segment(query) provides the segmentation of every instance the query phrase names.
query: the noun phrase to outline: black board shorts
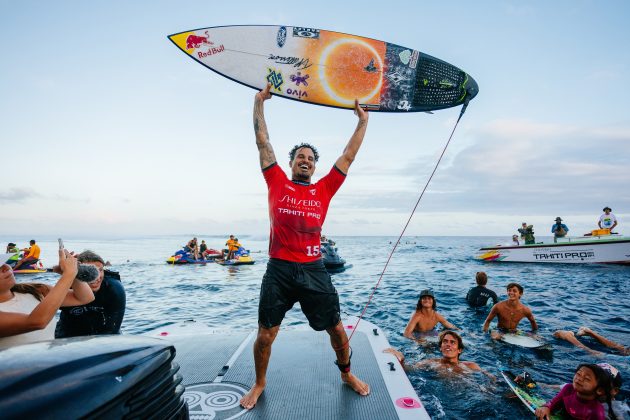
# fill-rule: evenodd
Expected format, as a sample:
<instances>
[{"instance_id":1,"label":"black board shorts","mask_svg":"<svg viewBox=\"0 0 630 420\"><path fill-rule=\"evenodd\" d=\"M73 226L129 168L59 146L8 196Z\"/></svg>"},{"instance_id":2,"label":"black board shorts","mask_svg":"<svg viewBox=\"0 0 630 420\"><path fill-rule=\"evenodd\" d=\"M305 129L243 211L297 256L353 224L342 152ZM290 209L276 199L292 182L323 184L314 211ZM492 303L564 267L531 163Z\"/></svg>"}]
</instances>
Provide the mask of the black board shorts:
<instances>
[{"instance_id":1,"label":"black board shorts","mask_svg":"<svg viewBox=\"0 0 630 420\"><path fill-rule=\"evenodd\" d=\"M280 325L287 311L291 309L298 301L313 330L320 331L336 326L340 321L340 310L338 294L332 283L330 276L326 270L322 260L306 263L299 263L276 259L270 259L262 281L259 305L259 324L264 328L271 328Z\"/></svg>"}]
</instances>

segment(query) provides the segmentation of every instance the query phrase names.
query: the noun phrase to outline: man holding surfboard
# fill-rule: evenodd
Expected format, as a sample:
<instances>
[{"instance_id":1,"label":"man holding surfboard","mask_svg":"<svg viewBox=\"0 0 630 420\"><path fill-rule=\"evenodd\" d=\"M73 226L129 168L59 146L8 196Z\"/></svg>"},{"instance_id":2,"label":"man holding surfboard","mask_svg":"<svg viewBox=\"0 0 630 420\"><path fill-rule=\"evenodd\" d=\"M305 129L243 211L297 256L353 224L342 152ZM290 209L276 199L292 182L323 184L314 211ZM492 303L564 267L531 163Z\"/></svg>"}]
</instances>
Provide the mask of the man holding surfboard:
<instances>
[{"instance_id":1,"label":"man holding surfboard","mask_svg":"<svg viewBox=\"0 0 630 420\"><path fill-rule=\"evenodd\" d=\"M303 143L294 147L290 154L291 179L280 169L270 142L264 115L263 102L271 98L271 84L267 84L266 88L256 94L253 114L256 142L259 152L260 164L268 189L268 197L271 228L269 250L270 259L262 281L259 305L259 326L257 338L254 344L254 354L256 381L249 393L239 401L244 408L252 409L266 386L266 373L272 346L285 314L298 301L312 328L318 331L326 330L330 336L332 345L337 357L335 363L341 371L341 380L362 396L369 395L370 387L350 372L350 353L347 336L340 318L339 298L321 258L321 231L331 199L340 187L363 141L368 123L368 113L355 101L355 112L359 119L357 126L343 152L327 175L314 184L310 183L319 156L317 150L311 145Z\"/></svg>"}]
</instances>

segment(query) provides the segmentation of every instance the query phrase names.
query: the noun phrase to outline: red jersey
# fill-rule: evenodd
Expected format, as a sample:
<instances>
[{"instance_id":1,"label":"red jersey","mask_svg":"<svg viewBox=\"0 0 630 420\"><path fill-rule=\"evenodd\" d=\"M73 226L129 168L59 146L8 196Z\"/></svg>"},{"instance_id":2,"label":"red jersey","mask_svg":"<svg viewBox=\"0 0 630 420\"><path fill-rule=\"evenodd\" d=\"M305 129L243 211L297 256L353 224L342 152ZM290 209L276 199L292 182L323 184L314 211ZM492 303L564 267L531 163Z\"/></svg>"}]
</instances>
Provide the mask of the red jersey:
<instances>
[{"instance_id":1,"label":"red jersey","mask_svg":"<svg viewBox=\"0 0 630 420\"><path fill-rule=\"evenodd\" d=\"M270 223L269 257L295 262L311 262L321 258L320 249L320 235L331 199L345 180L345 175L334 166L327 175L314 184L302 185L291 181L277 163L262 171L268 187L268 196Z\"/></svg>"}]
</instances>

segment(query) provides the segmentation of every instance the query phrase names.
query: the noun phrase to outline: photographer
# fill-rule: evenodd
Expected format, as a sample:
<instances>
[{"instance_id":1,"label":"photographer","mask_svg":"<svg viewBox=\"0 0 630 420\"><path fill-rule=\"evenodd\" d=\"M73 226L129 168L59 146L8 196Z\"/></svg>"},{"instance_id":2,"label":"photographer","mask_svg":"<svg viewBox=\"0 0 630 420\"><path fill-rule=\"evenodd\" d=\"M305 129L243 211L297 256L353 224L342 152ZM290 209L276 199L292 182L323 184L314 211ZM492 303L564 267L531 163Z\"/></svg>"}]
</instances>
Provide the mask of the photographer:
<instances>
[{"instance_id":1,"label":"photographer","mask_svg":"<svg viewBox=\"0 0 630 420\"><path fill-rule=\"evenodd\" d=\"M72 306L63 308L55 332L55 338L62 338L91 335L114 334L119 334L126 307L126 294L118 273L104 269L106 262L98 255L89 249L77 255L77 259L81 264L94 266L98 269L99 275L93 282L87 283L94 294L95 298L92 302L79 306Z\"/></svg>"},{"instance_id":2,"label":"photographer","mask_svg":"<svg viewBox=\"0 0 630 420\"><path fill-rule=\"evenodd\" d=\"M566 236L569 230L569 229L565 224L561 223L562 219L558 216L555 220L556 223L551 227L551 231L554 235L554 242L557 242L557 238L562 238Z\"/></svg>"},{"instance_id":3,"label":"photographer","mask_svg":"<svg viewBox=\"0 0 630 420\"><path fill-rule=\"evenodd\" d=\"M524 240L526 245L533 244L535 243L535 239L533 229L533 225L529 225L525 222L522 223L522 228L519 228L518 231L521 235L521 239L523 239Z\"/></svg>"},{"instance_id":4,"label":"photographer","mask_svg":"<svg viewBox=\"0 0 630 420\"><path fill-rule=\"evenodd\" d=\"M71 305L82 305L94 301L94 295L87 283L77 280L78 267L77 258L65 250L59 250L59 265L62 269L63 273L54 286L38 283L16 283L11 267L5 263L0 266L0 347L5 347L45 340L49 340L54 338L55 323L51 321L59 308Z\"/></svg>"}]
</instances>

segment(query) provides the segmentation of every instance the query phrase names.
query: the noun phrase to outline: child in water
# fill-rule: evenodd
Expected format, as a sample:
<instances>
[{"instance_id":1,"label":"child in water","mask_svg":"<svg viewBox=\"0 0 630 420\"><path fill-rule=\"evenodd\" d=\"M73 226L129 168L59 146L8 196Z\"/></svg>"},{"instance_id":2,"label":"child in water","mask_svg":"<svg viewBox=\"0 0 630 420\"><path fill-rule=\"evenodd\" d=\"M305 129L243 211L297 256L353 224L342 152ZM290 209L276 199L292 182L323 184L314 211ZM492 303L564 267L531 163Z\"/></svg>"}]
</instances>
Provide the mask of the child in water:
<instances>
[{"instance_id":1,"label":"child in water","mask_svg":"<svg viewBox=\"0 0 630 420\"><path fill-rule=\"evenodd\" d=\"M611 396L612 385L609 373L599 366L594 364L580 364L577 369L571 384L566 384L558 394L550 401L535 411L536 419L549 419L551 414L563 408L567 418L576 419L581 419L606 420L606 411L598 399L603 398L608 403L610 419L617 419L612 411L611 406L612 395Z\"/></svg>"}]
</instances>

